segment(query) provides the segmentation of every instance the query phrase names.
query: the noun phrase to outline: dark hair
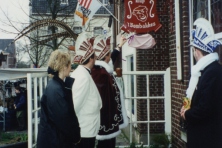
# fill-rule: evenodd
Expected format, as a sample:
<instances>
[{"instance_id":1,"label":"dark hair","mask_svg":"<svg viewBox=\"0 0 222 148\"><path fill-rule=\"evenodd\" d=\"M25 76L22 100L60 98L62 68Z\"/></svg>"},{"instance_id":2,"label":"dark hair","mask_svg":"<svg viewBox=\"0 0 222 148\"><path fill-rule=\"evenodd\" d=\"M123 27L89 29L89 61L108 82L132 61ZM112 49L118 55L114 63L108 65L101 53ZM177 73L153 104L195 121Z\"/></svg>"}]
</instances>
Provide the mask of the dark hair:
<instances>
[{"instance_id":1,"label":"dark hair","mask_svg":"<svg viewBox=\"0 0 222 148\"><path fill-rule=\"evenodd\" d=\"M195 48L201 52L203 56L204 55L205 56L209 54L209 52L204 51L196 47Z\"/></svg>"},{"instance_id":2,"label":"dark hair","mask_svg":"<svg viewBox=\"0 0 222 148\"><path fill-rule=\"evenodd\" d=\"M88 64L90 59L93 59L95 55L95 53L94 53L82 64L84 65Z\"/></svg>"},{"instance_id":3,"label":"dark hair","mask_svg":"<svg viewBox=\"0 0 222 148\"><path fill-rule=\"evenodd\" d=\"M16 88L14 89L21 91L21 87L18 85L14 87Z\"/></svg>"},{"instance_id":4,"label":"dark hair","mask_svg":"<svg viewBox=\"0 0 222 148\"><path fill-rule=\"evenodd\" d=\"M18 86L15 86L15 89L20 91L20 93L24 93L26 90L26 88Z\"/></svg>"},{"instance_id":5,"label":"dark hair","mask_svg":"<svg viewBox=\"0 0 222 148\"><path fill-rule=\"evenodd\" d=\"M101 61L105 61L105 57L110 55L108 54L111 54L111 51L107 53L101 60Z\"/></svg>"}]
</instances>

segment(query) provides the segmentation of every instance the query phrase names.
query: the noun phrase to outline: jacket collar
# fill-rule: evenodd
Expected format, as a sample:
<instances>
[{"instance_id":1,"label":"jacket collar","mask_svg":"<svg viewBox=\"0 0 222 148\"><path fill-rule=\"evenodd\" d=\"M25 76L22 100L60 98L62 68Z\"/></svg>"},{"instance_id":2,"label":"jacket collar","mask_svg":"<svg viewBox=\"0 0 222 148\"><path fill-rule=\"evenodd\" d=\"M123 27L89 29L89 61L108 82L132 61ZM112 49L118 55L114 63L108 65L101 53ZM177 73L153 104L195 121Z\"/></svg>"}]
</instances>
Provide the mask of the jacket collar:
<instances>
[{"instance_id":1,"label":"jacket collar","mask_svg":"<svg viewBox=\"0 0 222 148\"><path fill-rule=\"evenodd\" d=\"M113 70L110 66L110 65L103 61L100 61L96 60L95 65L101 66L101 67L105 68L108 73L112 74L113 72Z\"/></svg>"}]
</instances>

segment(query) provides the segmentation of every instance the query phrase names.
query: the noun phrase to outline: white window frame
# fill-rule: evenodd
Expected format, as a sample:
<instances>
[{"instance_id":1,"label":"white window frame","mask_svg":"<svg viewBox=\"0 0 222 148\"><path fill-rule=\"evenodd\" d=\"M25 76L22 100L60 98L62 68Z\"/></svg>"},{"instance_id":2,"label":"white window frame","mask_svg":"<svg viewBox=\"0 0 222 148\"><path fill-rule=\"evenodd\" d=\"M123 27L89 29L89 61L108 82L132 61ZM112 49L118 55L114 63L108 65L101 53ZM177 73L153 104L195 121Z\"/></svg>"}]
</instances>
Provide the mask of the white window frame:
<instances>
[{"instance_id":1,"label":"white window frame","mask_svg":"<svg viewBox=\"0 0 222 148\"><path fill-rule=\"evenodd\" d=\"M99 35L103 35L103 27L94 27L93 30L94 37L98 36ZM100 30L101 28L101 33L96 33L94 32Z\"/></svg>"},{"instance_id":2,"label":"white window frame","mask_svg":"<svg viewBox=\"0 0 222 148\"><path fill-rule=\"evenodd\" d=\"M107 0L102 0L102 4L105 6L107 6L109 1Z\"/></svg>"},{"instance_id":3,"label":"white window frame","mask_svg":"<svg viewBox=\"0 0 222 148\"><path fill-rule=\"evenodd\" d=\"M73 30L75 34L79 34L82 33L82 27L80 26L77 26L73 27Z\"/></svg>"},{"instance_id":4,"label":"white window frame","mask_svg":"<svg viewBox=\"0 0 222 148\"><path fill-rule=\"evenodd\" d=\"M133 107L134 112L133 114L132 111L132 107L130 107L131 103L130 100L127 100L127 106L126 104L127 108L126 106L127 110L127 115L130 119L130 114L132 113L132 119L133 123L135 121L137 121L137 101L136 99L132 99L134 103L134 109ZM126 55L127 65L127 71L135 71L135 66L135 62L132 63L134 64L133 66L133 69L131 69L131 58L133 58L133 61L136 61L135 60L135 56L132 54L127 56ZM136 97L136 76L133 76L133 82L134 82L133 86L134 84L133 89L134 87L133 93L134 95L133 96L130 94L129 94L131 97ZM130 80L127 82L130 82L126 85L130 88L132 87L131 81L131 78L129 78L130 74L128 77ZM134 127L137 127L137 124L134 124ZM130 89L128 93L132 92L131 91Z\"/></svg>"},{"instance_id":5,"label":"white window frame","mask_svg":"<svg viewBox=\"0 0 222 148\"><path fill-rule=\"evenodd\" d=\"M68 0L60 0L60 4L63 5L68 5Z\"/></svg>"}]
</instances>

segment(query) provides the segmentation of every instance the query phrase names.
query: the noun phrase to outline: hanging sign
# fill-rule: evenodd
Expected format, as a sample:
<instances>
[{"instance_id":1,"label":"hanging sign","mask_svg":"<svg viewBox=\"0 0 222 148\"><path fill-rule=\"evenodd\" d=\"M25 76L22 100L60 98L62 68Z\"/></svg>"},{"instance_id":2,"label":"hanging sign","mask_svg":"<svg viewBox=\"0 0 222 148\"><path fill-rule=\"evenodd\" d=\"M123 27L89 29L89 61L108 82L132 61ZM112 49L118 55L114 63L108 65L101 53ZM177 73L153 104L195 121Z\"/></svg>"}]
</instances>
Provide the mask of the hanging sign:
<instances>
[{"instance_id":1,"label":"hanging sign","mask_svg":"<svg viewBox=\"0 0 222 148\"><path fill-rule=\"evenodd\" d=\"M123 30L127 30L128 32L141 33L146 33L150 31L156 31L162 26L159 22L158 17L156 13L156 0L129 0L125 2L125 11L124 24L122 27Z\"/></svg>"}]
</instances>

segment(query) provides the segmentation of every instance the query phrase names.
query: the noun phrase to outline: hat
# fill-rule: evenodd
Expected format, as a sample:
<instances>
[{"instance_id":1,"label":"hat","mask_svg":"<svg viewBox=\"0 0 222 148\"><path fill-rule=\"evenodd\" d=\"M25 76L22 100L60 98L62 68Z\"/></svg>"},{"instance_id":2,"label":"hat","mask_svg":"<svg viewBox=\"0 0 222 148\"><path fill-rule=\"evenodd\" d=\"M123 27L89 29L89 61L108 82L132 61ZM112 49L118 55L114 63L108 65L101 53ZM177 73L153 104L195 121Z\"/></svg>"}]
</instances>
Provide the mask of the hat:
<instances>
[{"instance_id":1,"label":"hat","mask_svg":"<svg viewBox=\"0 0 222 148\"><path fill-rule=\"evenodd\" d=\"M110 51L110 46L107 46L106 41L103 36L97 36L94 41L94 45L93 47L95 51L96 57L97 55L97 60L100 60L104 58Z\"/></svg>"},{"instance_id":2,"label":"hat","mask_svg":"<svg viewBox=\"0 0 222 148\"><path fill-rule=\"evenodd\" d=\"M215 36L213 28L210 22L207 20L203 18L199 18L194 22L194 26L196 26L196 29L193 29L192 32L192 36L191 45L200 49L206 52L211 53L215 50L217 46L222 44L220 41L215 38Z\"/></svg>"},{"instance_id":3,"label":"hat","mask_svg":"<svg viewBox=\"0 0 222 148\"><path fill-rule=\"evenodd\" d=\"M91 36L85 32L82 32L84 33L79 34L78 38L77 38L75 47L76 55L74 58L74 63L76 63L83 64L86 60L90 58L93 53L95 52L95 49L94 51L90 42L90 38Z\"/></svg>"}]
</instances>

